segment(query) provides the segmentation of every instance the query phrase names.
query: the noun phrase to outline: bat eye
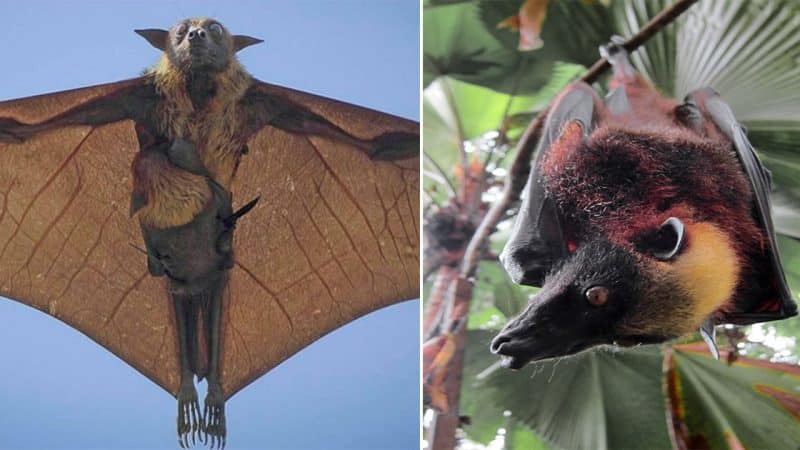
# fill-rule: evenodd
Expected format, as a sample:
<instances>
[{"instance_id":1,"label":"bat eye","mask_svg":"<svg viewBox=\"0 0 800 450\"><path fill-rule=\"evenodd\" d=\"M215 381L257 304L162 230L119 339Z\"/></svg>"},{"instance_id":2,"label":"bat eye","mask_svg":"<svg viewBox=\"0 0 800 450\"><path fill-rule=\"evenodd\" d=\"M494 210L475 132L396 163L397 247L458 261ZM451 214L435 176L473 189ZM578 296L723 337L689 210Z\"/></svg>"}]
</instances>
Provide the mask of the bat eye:
<instances>
[{"instance_id":1,"label":"bat eye","mask_svg":"<svg viewBox=\"0 0 800 450\"><path fill-rule=\"evenodd\" d=\"M602 286L595 286L586 290L585 295L587 301L591 304L595 306L602 306L607 303L609 297L609 293L608 289Z\"/></svg>"},{"instance_id":2,"label":"bat eye","mask_svg":"<svg viewBox=\"0 0 800 450\"><path fill-rule=\"evenodd\" d=\"M669 261L679 254L685 242L685 235L684 224L678 219L674 217L669 217L661 226L657 233L656 232L646 244L646 250L656 258L663 261Z\"/></svg>"},{"instance_id":3,"label":"bat eye","mask_svg":"<svg viewBox=\"0 0 800 450\"><path fill-rule=\"evenodd\" d=\"M182 39L184 35L185 35L188 28L188 27L185 23L183 24L182 24L176 29L175 34L177 38Z\"/></svg>"},{"instance_id":4,"label":"bat eye","mask_svg":"<svg viewBox=\"0 0 800 450\"><path fill-rule=\"evenodd\" d=\"M222 34L222 28L218 23L214 23L209 26L209 28L210 32L214 34L216 36L221 36Z\"/></svg>"}]
</instances>

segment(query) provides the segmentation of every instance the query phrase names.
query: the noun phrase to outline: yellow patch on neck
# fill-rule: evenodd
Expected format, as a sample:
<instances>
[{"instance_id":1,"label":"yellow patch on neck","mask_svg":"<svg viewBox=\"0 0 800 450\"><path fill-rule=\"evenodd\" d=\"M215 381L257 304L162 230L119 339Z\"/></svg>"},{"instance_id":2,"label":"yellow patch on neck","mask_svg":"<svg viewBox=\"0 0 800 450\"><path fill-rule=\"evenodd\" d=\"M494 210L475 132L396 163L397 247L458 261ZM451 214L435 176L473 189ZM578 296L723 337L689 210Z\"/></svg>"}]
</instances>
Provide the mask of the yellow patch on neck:
<instances>
[{"instance_id":1,"label":"yellow patch on neck","mask_svg":"<svg viewBox=\"0 0 800 450\"><path fill-rule=\"evenodd\" d=\"M713 313L730 301L738 281L739 271L738 257L728 235L710 222L685 224L688 237L688 247L671 263L666 263L667 271L689 295L692 302L692 330L696 328Z\"/></svg>"}]
</instances>

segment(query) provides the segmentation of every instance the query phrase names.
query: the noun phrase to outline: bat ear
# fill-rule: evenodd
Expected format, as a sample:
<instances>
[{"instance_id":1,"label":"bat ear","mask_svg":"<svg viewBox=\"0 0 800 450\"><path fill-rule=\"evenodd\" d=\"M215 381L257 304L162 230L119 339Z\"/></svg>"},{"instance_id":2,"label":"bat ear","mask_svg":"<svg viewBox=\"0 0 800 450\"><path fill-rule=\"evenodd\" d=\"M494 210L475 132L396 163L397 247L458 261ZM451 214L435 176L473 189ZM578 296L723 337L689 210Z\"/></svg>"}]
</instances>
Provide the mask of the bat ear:
<instances>
[{"instance_id":1,"label":"bat ear","mask_svg":"<svg viewBox=\"0 0 800 450\"><path fill-rule=\"evenodd\" d=\"M234 35L233 38L233 47L236 53L237 52L243 49L252 45L258 44L263 42L263 40L244 35Z\"/></svg>"},{"instance_id":2,"label":"bat ear","mask_svg":"<svg viewBox=\"0 0 800 450\"><path fill-rule=\"evenodd\" d=\"M165 51L167 46L167 41L169 33L168 31L160 29L141 29L137 30L134 30L135 32L144 38L154 47L162 51Z\"/></svg>"}]
</instances>

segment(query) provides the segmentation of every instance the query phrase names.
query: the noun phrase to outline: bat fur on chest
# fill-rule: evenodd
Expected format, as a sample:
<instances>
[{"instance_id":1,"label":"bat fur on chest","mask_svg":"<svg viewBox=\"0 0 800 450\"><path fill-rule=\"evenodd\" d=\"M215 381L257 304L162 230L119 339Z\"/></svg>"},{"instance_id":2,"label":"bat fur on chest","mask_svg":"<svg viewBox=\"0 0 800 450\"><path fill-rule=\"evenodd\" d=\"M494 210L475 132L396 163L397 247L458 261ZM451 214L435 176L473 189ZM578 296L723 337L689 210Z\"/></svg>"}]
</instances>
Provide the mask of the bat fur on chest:
<instances>
[{"instance_id":1,"label":"bat fur on chest","mask_svg":"<svg viewBox=\"0 0 800 450\"><path fill-rule=\"evenodd\" d=\"M211 180L229 191L245 147L242 114L240 101L251 84L252 77L234 60L226 70L202 80L191 79L171 66L167 58L163 57L151 73L154 86L160 99L155 108L154 113L159 134L168 140L183 139L193 144ZM142 193L146 202L138 215L143 224L157 228L164 228L186 225L199 215L212 199L212 194L207 177L187 171L170 163L162 158L150 157L143 150L134 162L134 189Z\"/></svg>"}]
</instances>

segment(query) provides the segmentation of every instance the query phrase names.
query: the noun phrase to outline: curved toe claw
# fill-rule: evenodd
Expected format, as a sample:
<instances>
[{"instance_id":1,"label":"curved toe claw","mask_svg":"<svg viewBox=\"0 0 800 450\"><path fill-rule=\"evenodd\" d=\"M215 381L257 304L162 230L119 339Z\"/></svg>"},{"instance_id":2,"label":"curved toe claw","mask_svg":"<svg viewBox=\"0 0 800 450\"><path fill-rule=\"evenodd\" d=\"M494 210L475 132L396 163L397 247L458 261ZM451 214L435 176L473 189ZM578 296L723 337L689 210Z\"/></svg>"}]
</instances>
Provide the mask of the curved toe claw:
<instances>
[{"instance_id":1,"label":"curved toe claw","mask_svg":"<svg viewBox=\"0 0 800 450\"><path fill-rule=\"evenodd\" d=\"M224 401L220 388L214 388L210 386L205 401L204 410L201 423L202 428L203 442L212 449L224 449L226 440L226 426L224 408Z\"/></svg>"},{"instance_id":2,"label":"curved toe claw","mask_svg":"<svg viewBox=\"0 0 800 450\"><path fill-rule=\"evenodd\" d=\"M224 411L224 406L218 405L212 405L206 404L202 424L203 429L202 434L204 435L203 442L211 448L223 449L225 445L226 431L226 427Z\"/></svg>"},{"instance_id":3,"label":"curved toe claw","mask_svg":"<svg viewBox=\"0 0 800 450\"><path fill-rule=\"evenodd\" d=\"M181 448L187 448L193 446L196 442L196 434L200 431L201 423L201 419L198 400L196 391L193 385L182 387L178 395L178 410L177 425L178 441Z\"/></svg>"}]
</instances>

